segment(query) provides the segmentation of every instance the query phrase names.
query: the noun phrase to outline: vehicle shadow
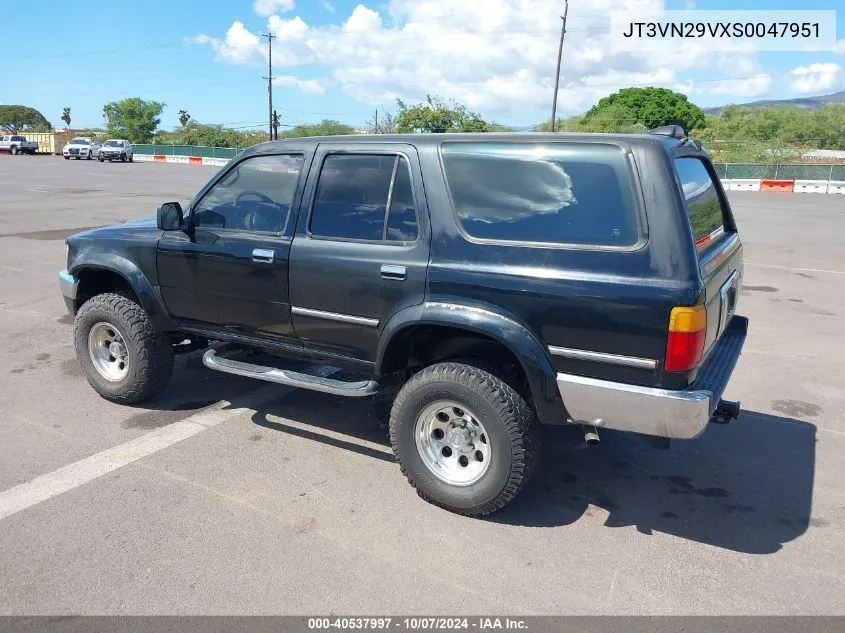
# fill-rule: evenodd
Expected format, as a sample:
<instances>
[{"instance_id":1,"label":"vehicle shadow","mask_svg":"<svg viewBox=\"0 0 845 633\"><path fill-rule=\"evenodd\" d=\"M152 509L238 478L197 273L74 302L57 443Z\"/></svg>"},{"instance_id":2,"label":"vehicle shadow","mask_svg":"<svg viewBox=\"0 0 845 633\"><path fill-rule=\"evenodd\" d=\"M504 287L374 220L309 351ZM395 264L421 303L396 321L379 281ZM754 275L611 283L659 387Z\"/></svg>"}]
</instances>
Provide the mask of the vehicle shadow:
<instances>
[{"instance_id":1,"label":"vehicle shadow","mask_svg":"<svg viewBox=\"0 0 845 633\"><path fill-rule=\"evenodd\" d=\"M516 500L489 519L494 522L535 527L569 525L596 506L608 512L605 527L635 526L643 535L657 531L726 549L755 554L773 553L805 532L810 522L815 464L816 427L806 422L747 410L732 425L711 425L703 436L693 441L674 441L670 450L655 450L633 435L609 431L602 432L602 445L587 448L578 429L567 427L543 427L543 459L534 479Z\"/></svg>"},{"instance_id":2,"label":"vehicle shadow","mask_svg":"<svg viewBox=\"0 0 845 633\"><path fill-rule=\"evenodd\" d=\"M815 464L816 427L808 422L746 410L730 425L713 425L697 440L674 442L670 450L656 450L629 433L602 431L602 445L587 448L578 427L542 427L543 452L541 464L528 487L505 509L485 519L492 522L533 527L564 527L593 512L592 505L607 511L606 528L634 526L642 533L661 532L721 548L753 554L771 554L806 531L810 520ZM383 412L369 399L350 399L294 389L254 413L252 422L266 429L291 434L384 461L392 462Z\"/></svg>"}]
</instances>

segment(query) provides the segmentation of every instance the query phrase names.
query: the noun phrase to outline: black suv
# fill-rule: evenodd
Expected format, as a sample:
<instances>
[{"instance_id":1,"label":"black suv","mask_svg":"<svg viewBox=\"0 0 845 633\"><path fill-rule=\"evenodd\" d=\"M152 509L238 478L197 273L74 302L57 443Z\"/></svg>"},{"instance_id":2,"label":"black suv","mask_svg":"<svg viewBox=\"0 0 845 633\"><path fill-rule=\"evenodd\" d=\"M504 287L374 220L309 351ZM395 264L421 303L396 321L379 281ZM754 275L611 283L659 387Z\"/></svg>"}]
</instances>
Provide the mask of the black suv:
<instances>
[{"instance_id":1,"label":"black suv","mask_svg":"<svg viewBox=\"0 0 845 633\"><path fill-rule=\"evenodd\" d=\"M349 397L387 395L391 446L405 475L423 498L458 513L477 515L499 510L523 488L538 459L538 424L579 424L595 442L600 428L620 429L663 440L698 437L709 423L737 417L739 405L720 398L744 343L748 320L734 314L742 277L742 247L727 199L705 151L675 126L644 135L438 135L325 137L262 143L240 154L209 181L184 211L177 202L161 205L156 218L83 232L68 238L67 270L60 273L60 287L75 321L75 343L79 362L91 386L106 399L129 405L151 397L169 381L175 353L209 347L202 360L211 369ZM338 371L302 372L317 363Z\"/></svg>"}]
</instances>

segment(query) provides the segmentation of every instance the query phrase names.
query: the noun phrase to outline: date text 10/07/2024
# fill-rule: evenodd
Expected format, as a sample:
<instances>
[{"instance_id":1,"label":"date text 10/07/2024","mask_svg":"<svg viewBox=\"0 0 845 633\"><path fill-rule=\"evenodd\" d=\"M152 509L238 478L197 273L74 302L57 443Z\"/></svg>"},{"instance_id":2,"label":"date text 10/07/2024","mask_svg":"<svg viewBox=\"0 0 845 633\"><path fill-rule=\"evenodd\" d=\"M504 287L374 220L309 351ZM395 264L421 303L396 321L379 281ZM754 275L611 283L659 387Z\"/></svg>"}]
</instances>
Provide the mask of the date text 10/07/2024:
<instances>
[{"instance_id":1,"label":"date text 10/07/2024","mask_svg":"<svg viewBox=\"0 0 845 633\"><path fill-rule=\"evenodd\" d=\"M462 617L449 618L445 617L409 617L401 618L379 617L335 617L333 618L309 618L307 624L308 630L388 630L395 629L411 631L426 630L440 631L453 630L527 630L527 623L521 618L479 617L470 618Z\"/></svg>"}]
</instances>

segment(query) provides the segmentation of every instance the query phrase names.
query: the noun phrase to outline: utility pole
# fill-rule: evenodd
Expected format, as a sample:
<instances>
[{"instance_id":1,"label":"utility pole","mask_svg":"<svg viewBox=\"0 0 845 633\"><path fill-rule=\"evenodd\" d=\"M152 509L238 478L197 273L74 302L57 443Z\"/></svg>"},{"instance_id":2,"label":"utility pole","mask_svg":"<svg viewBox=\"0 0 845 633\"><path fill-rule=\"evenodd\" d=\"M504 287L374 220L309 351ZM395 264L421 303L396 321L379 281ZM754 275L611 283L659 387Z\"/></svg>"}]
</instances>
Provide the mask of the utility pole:
<instances>
[{"instance_id":1,"label":"utility pole","mask_svg":"<svg viewBox=\"0 0 845 633\"><path fill-rule=\"evenodd\" d=\"M374 118L375 125L374 134L379 134L380 133L379 129L378 120L378 109L376 109L375 112L375 120Z\"/></svg>"},{"instance_id":2,"label":"utility pole","mask_svg":"<svg viewBox=\"0 0 845 633\"><path fill-rule=\"evenodd\" d=\"M268 92L268 106L269 134L270 140L273 140L273 116L274 112L273 108L272 89L273 74L272 73L272 41L276 36L269 32L265 34L261 33L261 37L266 37L268 41L268 75L266 78L268 82L267 88Z\"/></svg>"},{"instance_id":3,"label":"utility pole","mask_svg":"<svg viewBox=\"0 0 845 633\"><path fill-rule=\"evenodd\" d=\"M551 132L556 132L556 113L558 97L558 91L559 85L563 45L566 31L566 25L568 10L568 0L565 0L565 6L564 15L561 16L562 24L559 47L557 59L557 65L555 78L553 104L552 104L551 127Z\"/></svg>"},{"instance_id":4,"label":"utility pole","mask_svg":"<svg viewBox=\"0 0 845 633\"><path fill-rule=\"evenodd\" d=\"M278 140L278 130L280 123L279 117L275 109L273 112L272 119L273 135L272 140Z\"/></svg>"}]
</instances>

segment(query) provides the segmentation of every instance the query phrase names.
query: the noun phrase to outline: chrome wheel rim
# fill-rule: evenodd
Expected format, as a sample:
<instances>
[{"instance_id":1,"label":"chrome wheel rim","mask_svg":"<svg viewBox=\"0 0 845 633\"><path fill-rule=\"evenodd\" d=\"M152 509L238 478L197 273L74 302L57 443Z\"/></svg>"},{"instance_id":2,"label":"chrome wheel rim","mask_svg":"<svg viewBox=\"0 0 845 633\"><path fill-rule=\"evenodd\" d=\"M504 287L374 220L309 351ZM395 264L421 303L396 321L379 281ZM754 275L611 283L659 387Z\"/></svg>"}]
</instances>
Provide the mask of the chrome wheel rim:
<instances>
[{"instance_id":1,"label":"chrome wheel rim","mask_svg":"<svg viewBox=\"0 0 845 633\"><path fill-rule=\"evenodd\" d=\"M101 376L110 381L119 382L127 375L129 368L128 350L122 334L114 325L106 322L99 322L91 328L88 338L88 349L90 358L94 367Z\"/></svg>"},{"instance_id":2,"label":"chrome wheel rim","mask_svg":"<svg viewBox=\"0 0 845 633\"><path fill-rule=\"evenodd\" d=\"M418 417L415 426L415 441L418 452L425 466L439 479L450 485L461 486L468 486L480 480L488 470L492 455L489 436L484 426L473 413L461 405L450 401L438 401L426 407Z\"/></svg>"}]
</instances>

